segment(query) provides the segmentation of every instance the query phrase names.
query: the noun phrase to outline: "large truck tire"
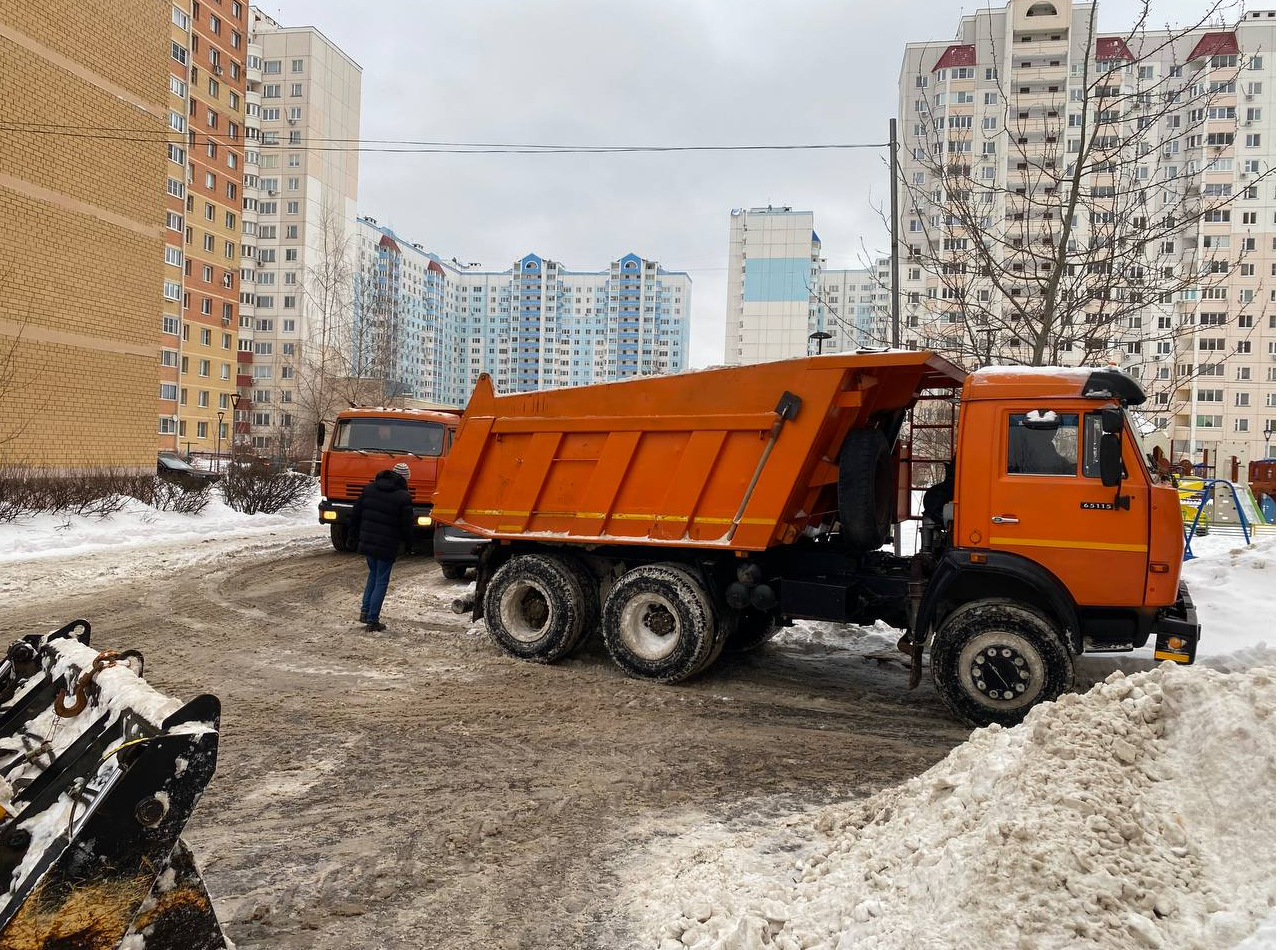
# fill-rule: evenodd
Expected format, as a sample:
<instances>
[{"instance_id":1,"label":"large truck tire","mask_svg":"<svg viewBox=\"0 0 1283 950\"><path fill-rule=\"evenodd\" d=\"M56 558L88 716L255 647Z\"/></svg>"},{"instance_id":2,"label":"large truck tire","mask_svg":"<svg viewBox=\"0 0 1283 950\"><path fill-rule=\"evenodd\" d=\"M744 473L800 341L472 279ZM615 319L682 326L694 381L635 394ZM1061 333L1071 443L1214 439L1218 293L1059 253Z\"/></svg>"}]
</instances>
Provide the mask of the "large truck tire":
<instances>
[{"instance_id":1,"label":"large truck tire","mask_svg":"<svg viewBox=\"0 0 1283 950\"><path fill-rule=\"evenodd\" d=\"M596 575L582 559L572 554L558 556L573 576L580 590L584 618L579 637L571 648L571 652L592 638L601 627L601 610L600 583Z\"/></svg>"},{"instance_id":2,"label":"large truck tire","mask_svg":"<svg viewBox=\"0 0 1283 950\"><path fill-rule=\"evenodd\" d=\"M351 543L347 525L334 523L329 526L331 543L333 547L337 552L344 553L350 553L356 548Z\"/></svg>"},{"instance_id":3,"label":"large truck tire","mask_svg":"<svg viewBox=\"0 0 1283 950\"><path fill-rule=\"evenodd\" d=\"M583 590L573 566L564 559L556 556L526 553L510 559L497 570L486 587L483 611L491 636L502 650L519 658L548 663L557 661L573 650L583 637L588 619Z\"/></svg>"},{"instance_id":4,"label":"large truck tire","mask_svg":"<svg viewBox=\"0 0 1283 950\"><path fill-rule=\"evenodd\" d=\"M1018 724L1035 704L1054 699L1070 688L1074 675L1072 659L1067 644L1051 620L1026 604L1003 597L975 600L956 609L942 623L930 647L930 664L935 687L952 712L959 718L975 726Z\"/></svg>"},{"instance_id":5,"label":"large truck tire","mask_svg":"<svg viewBox=\"0 0 1283 950\"><path fill-rule=\"evenodd\" d=\"M442 563L440 566L444 580L461 580L465 579L468 565L459 563Z\"/></svg>"},{"instance_id":6,"label":"large truck tire","mask_svg":"<svg viewBox=\"0 0 1283 950\"><path fill-rule=\"evenodd\" d=\"M624 574L610 590L603 607L602 630L604 643L613 661L629 676L671 683L690 677L705 667L718 642L717 623L710 598L696 575L678 563L663 563L637 567Z\"/></svg>"},{"instance_id":7,"label":"large truck tire","mask_svg":"<svg viewBox=\"0 0 1283 950\"><path fill-rule=\"evenodd\" d=\"M876 550L884 545L890 533L894 504L894 471L890 448L883 433L877 429L854 428L846 436L839 454L838 493L838 509L843 538L849 546L860 551Z\"/></svg>"},{"instance_id":8,"label":"large truck tire","mask_svg":"<svg viewBox=\"0 0 1283 950\"><path fill-rule=\"evenodd\" d=\"M775 616L756 610L746 610L730 615L725 650L731 653L745 653L758 649L776 636L782 628L775 620Z\"/></svg>"}]
</instances>

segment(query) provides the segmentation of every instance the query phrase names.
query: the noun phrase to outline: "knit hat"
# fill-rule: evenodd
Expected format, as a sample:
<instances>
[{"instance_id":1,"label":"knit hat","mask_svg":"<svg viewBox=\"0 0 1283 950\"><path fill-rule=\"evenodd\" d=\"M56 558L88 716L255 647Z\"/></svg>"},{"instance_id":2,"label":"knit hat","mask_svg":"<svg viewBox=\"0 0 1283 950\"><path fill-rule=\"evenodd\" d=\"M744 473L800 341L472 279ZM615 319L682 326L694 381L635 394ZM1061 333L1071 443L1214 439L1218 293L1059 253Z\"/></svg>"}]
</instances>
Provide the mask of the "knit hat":
<instances>
[{"instance_id":1,"label":"knit hat","mask_svg":"<svg viewBox=\"0 0 1283 950\"><path fill-rule=\"evenodd\" d=\"M403 478L408 480L410 473L409 466L403 462L398 462L393 466L392 471Z\"/></svg>"}]
</instances>

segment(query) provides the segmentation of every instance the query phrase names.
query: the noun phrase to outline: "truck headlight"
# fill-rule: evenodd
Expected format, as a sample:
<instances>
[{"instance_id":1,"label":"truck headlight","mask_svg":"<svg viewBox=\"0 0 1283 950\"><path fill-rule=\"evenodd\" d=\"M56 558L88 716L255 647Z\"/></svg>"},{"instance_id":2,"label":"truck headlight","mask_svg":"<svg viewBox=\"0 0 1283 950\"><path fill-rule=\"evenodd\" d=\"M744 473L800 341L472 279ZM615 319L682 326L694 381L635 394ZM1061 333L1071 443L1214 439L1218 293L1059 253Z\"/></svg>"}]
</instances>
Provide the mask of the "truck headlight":
<instances>
[{"instance_id":1,"label":"truck headlight","mask_svg":"<svg viewBox=\"0 0 1283 950\"><path fill-rule=\"evenodd\" d=\"M417 526L429 526L432 524L432 520L430 516L417 516Z\"/></svg>"}]
</instances>

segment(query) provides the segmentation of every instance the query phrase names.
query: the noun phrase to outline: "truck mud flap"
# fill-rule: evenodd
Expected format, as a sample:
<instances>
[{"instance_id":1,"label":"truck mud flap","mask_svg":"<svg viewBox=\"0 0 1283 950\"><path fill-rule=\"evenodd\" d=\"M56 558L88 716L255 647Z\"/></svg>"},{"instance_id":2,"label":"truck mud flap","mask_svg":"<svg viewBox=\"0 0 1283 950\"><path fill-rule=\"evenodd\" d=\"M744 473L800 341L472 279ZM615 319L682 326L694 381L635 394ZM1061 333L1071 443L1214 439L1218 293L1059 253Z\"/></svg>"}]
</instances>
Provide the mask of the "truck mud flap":
<instances>
[{"instance_id":1,"label":"truck mud flap","mask_svg":"<svg viewBox=\"0 0 1283 950\"><path fill-rule=\"evenodd\" d=\"M76 621L50 634L25 637L11 645L0 667L0 912L0 949L9 950L72 948L79 950L222 950L229 947L191 853L179 836L216 768L220 707L217 698L205 694L184 705L155 691L141 678L143 659L137 651L100 652L89 647L89 623Z\"/></svg>"}]
</instances>

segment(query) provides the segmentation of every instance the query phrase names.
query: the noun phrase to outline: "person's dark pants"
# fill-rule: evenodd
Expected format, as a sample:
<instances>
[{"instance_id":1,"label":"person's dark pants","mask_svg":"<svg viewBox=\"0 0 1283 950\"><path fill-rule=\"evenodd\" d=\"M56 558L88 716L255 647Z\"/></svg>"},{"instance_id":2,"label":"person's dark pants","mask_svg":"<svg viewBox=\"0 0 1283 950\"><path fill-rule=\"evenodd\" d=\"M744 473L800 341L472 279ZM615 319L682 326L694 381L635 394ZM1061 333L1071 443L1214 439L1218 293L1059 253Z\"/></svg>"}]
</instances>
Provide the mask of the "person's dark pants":
<instances>
[{"instance_id":1,"label":"person's dark pants","mask_svg":"<svg viewBox=\"0 0 1283 950\"><path fill-rule=\"evenodd\" d=\"M369 571L363 595L361 613L370 621L378 621L383 601L387 590L394 561L390 559L380 559L368 554L366 558Z\"/></svg>"}]
</instances>

